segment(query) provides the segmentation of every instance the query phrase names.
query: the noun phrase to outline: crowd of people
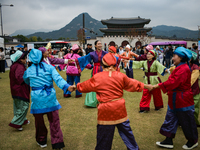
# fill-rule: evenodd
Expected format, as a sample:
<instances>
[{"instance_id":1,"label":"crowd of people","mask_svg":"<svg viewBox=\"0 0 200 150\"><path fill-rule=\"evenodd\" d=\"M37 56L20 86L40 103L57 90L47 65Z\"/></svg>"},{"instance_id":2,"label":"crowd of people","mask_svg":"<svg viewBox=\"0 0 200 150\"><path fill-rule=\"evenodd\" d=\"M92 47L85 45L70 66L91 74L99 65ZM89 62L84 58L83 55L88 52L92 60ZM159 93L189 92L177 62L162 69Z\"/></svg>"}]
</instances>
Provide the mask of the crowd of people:
<instances>
[{"instance_id":1,"label":"crowd of people","mask_svg":"<svg viewBox=\"0 0 200 150\"><path fill-rule=\"evenodd\" d=\"M36 139L37 144L42 148L47 146L47 130L43 117L46 113L50 124L51 138L52 149L62 149L64 146L63 135L60 127L59 114L58 112L61 107L56 97L56 92L53 86L53 80L59 88L63 90L64 97L68 98L71 97L71 92L76 91L76 98L82 97L82 93L87 93L85 99L85 105L91 107L97 107L98 109L96 150L110 150L112 146L112 142L116 126L121 137L129 150L138 150L139 147L134 137L127 114L125 104L125 100L123 97L123 90L131 92L143 92L140 103L139 112L144 114L150 111L151 94L153 98L156 112L164 107L161 92L168 93L168 108L164 122L160 129L160 133L166 138L161 142L156 142L157 145L166 148L174 148L173 140L178 126L181 126L185 137L189 141L181 148L186 149L192 149L198 146L198 134L197 127L200 127L199 117L200 97L200 90L198 82L199 74L199 56L196 45L190 50L183 47L183 46L173 49L171 44L166 49L161 50L159 46L154 47L151 45L138 46L134 48L127 44L125 47L110 46L106 49L102 50L102 42L97 40L94 44L95 50L92 49L92 44L87 44L87 48L84 50L75 43L68 51L64 46L58 53L58 59L52 55L50 47L41 47L37 49L31 49L30 51L24 50L11 51L11 56L12 64L10 68L10 85L14 108L14 116L9 125L18 130L23 130L22 126L31 123L26 117L31 99L31 113L35 117ZM134 79L133 70L142 68L144 72L144 83ZM85 68L92 69L91 78L81 83L80 82L81 73ZM65 81L59 74L57 70L66 70L67 79ZM160 75L171 74L167 80L162 82L158 76L158 72ZM127 73L125 74L120 72L120 66ZM164 61L160 62L161 58Z\"/></svg>"}]
</instances>

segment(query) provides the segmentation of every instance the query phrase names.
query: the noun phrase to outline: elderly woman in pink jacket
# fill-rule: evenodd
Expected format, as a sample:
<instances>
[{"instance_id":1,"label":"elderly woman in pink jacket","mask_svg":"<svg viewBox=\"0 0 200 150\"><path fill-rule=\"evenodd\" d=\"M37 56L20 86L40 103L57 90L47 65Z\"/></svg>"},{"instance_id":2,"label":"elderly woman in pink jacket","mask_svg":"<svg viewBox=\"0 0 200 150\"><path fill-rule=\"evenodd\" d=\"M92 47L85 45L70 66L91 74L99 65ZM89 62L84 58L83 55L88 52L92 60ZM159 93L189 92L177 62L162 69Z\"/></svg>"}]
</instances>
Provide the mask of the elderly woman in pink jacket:
<instances>
[{"instance_id":1,"label":"elderly woman in pink jacket","mask_svg":"<svg viewBox=\"0 0 200 150\"><path fill-rule=\"evenodd\" d=\"M68 62L67 64L63 64L59 65L59 67L61 70L65 68L66 65L67 67L66 72L67 78L67 82L71 85L73 85L75 81L76 86L80 81L80 78L81 74L80 74L76 65L74 62ZM72 51L74 52L69 54L69 53L64 56L65 59L75 59L80 57L82 57L77 54L80 48L79 47L77 44L74 44L72 47ZM82 93L80 93L77 89L76 91L76 98L82 97ZM65 95L64 93L64 97L69 98L67 97L71 97L71 93L69 90ZM90 64L89 63L86 67L86 68L91 69L92 69L92 65Z\"/></svg>"}]
</instances>

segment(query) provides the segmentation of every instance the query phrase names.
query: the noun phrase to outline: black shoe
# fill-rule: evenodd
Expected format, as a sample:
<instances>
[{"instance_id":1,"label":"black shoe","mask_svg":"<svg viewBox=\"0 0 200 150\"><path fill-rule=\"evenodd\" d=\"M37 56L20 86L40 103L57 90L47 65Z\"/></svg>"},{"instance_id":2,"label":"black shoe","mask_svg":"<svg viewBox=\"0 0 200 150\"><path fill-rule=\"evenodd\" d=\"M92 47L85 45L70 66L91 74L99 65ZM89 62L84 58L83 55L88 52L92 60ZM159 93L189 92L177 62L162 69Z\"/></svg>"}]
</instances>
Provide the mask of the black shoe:
<instances>
[{"instance_id":1,"label":"black shoe","mask_svg":"<svg viewBox=\"0 0 200 150\"><path fill-rule=\"evenodd\" d=\"M173 149L174 145L173 147L173 143L172 138L166 137L166 139L164 141L160 142L156 142L156 146L157 145L161 147Z\"/></svg>"},{"instance_id":2,"label":"black shoe","mask_svg":"<svg viewBox=\"0 0 200 150\"><path fill-rule=\"evenodd\" d=\"M158 108L160 109L155 108L155 111L160 111L162 109Z\"/></svg>"},{"instance_id":3,"label":"black shoe","mask_svg":"<svg viewBox=\"0 0 200 150\"><path fill-rule=\"evenodd\" d=\"M194 143L188 141L185 145L182 146L183 149L190 150L198 146L198 142Z\"/></svg>"},{"instance_id":4,"label":"black shoe","mask_svg":"<svg viewBox=\"0 0 200 150\"><path fill-rule=\"evenodd\" d=\"M144 110L140 110L139 113L147 113L149 111Z\"/></svg>"}]
</instances>

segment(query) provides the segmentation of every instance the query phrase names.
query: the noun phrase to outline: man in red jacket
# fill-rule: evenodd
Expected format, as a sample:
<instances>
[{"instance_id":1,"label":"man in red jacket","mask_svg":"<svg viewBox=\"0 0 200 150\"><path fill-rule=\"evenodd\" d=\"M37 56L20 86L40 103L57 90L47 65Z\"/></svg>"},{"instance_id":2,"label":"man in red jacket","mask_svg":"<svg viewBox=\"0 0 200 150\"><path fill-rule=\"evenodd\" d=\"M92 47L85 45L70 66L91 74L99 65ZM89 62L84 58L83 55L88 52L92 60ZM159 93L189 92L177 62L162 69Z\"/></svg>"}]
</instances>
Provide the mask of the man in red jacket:
<instances>
[{"instance_id":1,"label":"man in red jacket","mask_svg":"<svg viewBox=\"0 0 200 150\"><path fill-rule=\"evenodd\" d=\"M30 99L30 89L29 85L25 84L24 80L23 79L23 75L26 69L25 67L27 56L26 58L26 54L18 50L17 52L11 55L11 59L13 62L13 63L10 68L10 75L9 73L10 80L11 96L12 94L14 109L14 116L10 124L8 125L10 126L19 130L19 131L23 130L22 125L28 124L31 122L27 120L26 116L28 111Z\"/></svg>"}]
</instances>

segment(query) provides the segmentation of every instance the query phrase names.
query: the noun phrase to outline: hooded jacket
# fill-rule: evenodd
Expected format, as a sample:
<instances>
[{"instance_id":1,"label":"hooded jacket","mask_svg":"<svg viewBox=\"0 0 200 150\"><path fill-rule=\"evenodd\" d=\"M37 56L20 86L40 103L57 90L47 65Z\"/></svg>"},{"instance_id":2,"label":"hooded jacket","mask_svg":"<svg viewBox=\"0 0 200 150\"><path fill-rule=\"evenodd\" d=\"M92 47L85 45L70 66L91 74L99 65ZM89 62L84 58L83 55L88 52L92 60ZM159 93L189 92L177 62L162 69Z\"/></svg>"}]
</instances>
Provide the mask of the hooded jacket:
<instances>
[{"instance_id":1,"label":"hooded jacket","mask_svg":"<svg viewBox=\"0 0 200 150\"><path fill-rule=\"evenodd\" d=\"M32 49L29 55L30 62L34 62L33 63L25 72L23 78L26 84L30 85L32 89L31 94L31 102L32 100L31 107L31 112L32 114L36 114L45 113L57 110L61 108L61 106L58 101L56 97L56 92L54 88L53 87L53 81L55 82L58 87L62 89L65 93L70 85L61 77L54 67L43 62L41 62L42 56L42 52L36 49Z\"/></svg>"}]
</instances>

